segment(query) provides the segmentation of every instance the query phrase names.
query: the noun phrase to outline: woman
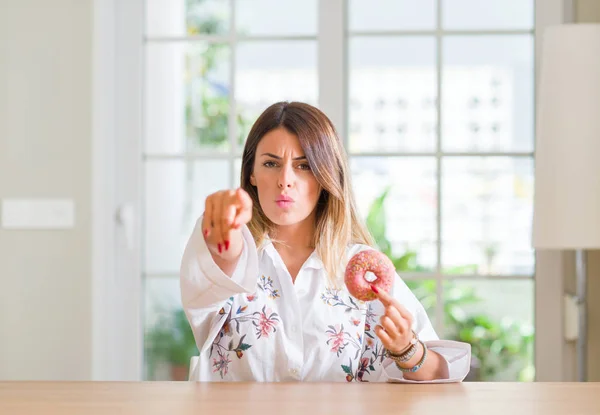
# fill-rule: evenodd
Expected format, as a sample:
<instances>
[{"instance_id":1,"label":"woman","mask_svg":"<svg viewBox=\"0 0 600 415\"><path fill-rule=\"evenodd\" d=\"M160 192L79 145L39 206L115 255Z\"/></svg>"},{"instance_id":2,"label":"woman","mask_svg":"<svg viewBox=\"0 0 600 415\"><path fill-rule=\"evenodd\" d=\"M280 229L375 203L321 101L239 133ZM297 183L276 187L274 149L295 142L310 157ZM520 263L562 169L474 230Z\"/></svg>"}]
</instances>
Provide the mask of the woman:
<instances>
[{"instance_id":1,"label":"woman","mask_svg":"<svg viewBox=\"0 0 600 415\"><path fill-rule=\"evenodd\" d=\"M240 189L219 191L207 197L204 214L198 221L184 253L181 270L182 299L200 354L190 379L204 381L384 381L388 379L403 381L461 381L469 371L470 345L455 342L439 341L422 306L397 274L391 293L377 292L378 300L365 303L353 298L342 283L345 266L352 256L373 246L370 235L358 218L351 186L349 169L343 147L330 120L319 110L307 104L279 102L266 109L251 128L243 154Z\"/></svg>"}]
</instances>

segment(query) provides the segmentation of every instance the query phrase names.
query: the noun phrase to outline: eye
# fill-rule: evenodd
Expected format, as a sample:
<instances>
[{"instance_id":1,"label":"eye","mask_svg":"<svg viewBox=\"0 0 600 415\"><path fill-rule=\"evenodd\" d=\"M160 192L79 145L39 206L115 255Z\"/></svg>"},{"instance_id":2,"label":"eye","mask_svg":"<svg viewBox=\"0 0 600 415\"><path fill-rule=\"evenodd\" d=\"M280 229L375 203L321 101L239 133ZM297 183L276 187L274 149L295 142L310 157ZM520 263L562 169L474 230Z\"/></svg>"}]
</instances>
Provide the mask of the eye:
<instances>
[{"instance_id":1,"label":"eye","mask_svg":"<svg viewBox=\"0 0 600 415\"><path fill-rule=\"evenodd\" d=\"M297 166L302 170L310 170L310 166L306 163L304 163Z\"/></svg>"},{"instance_id":2,"label":"eye","mask_svg":"<svg viewBox=\"0 0 600 415\"><path fill-rule=\"evenodd\" d=\"M268 168L276 167L276 163L272 161L268 161L264 163L263 162L263 166L267 167Z\"/></svg>"}]
</instances>

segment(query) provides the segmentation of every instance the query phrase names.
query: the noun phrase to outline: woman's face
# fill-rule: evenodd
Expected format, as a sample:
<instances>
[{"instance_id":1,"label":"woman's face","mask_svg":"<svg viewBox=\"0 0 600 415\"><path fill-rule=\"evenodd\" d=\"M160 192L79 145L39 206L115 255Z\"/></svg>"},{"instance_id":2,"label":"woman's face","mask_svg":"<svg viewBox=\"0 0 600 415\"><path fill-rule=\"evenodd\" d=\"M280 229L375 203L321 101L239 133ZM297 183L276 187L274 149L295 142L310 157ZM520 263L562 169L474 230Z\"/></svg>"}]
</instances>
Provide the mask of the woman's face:
<instances>
[{"instance_id":1,"label":"woman's face","mask_svg":"<svg viewBox=\"0 0 600 415\"><path fill-rule=\"evenodd\" d=\"M253 170L250 179L251 184L256 187L261 208L267 217L275 224L280 226L293 225L308 219L314 220L315 207L319 199L321 188L310 168L297 136L281 127L272 130L263 136L258 145Z\"/></svg>"}]
</instances>

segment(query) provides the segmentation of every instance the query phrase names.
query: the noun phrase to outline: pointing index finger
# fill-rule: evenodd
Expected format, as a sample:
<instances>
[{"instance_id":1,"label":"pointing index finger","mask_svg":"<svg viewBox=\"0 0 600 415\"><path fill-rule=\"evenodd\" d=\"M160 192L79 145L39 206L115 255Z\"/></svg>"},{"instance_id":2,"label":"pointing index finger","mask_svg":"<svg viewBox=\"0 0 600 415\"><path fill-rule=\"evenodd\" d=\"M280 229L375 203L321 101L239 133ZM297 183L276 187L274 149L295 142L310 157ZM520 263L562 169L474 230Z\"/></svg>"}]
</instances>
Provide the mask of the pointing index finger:
<instances>
[{"instance_id":1,"label":"pointing index finger","mask_svg":"<svg viewBox=\"0 0 600 415\"><path fill-rule=\"evenodd\" d=\"M243 190L241 188L236 191L236 198L241 208L251 208L252 206L252 200L248 193Z\"/></svg>"},{"instance_id":2,"label":"pointing index finger","mask_svg":"<svg viewBox=\"0 0 600 415\"><path fill-rule=\"evenodd\" d=\"M386 306L393 305L393 297L391 297L388 293L381 290L376 287L372 284L371 283L371 288L383 305Z\"/></svg>"},{"instance_id":3,"label":"pointing index finger","mask_svg":"<svg viewBox=\"0 0 600 415\"><path fill-rule=\"evenodd\" d=\"M413 320L412 314L409 312L407 308L400 304L401 303L388 293L378 289L372 285L371 286L373 291L377 296L379 300L383 305L384 307L391 306L395 307L400 313L402 317L412 322Z\"/></svg>"}]
</instances>

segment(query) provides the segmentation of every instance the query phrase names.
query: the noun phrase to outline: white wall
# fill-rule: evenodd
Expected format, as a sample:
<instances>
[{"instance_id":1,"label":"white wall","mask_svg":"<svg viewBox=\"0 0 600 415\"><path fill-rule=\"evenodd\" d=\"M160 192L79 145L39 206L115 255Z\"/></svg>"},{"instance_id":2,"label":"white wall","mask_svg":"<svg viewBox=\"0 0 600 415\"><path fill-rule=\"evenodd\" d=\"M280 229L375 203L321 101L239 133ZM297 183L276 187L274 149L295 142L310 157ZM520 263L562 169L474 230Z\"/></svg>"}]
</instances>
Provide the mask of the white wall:
<instances>
[{"instance_id":1,"label":"white wall","mask_svg":"<svg viewBox=\"0 0 600 415\"><path fill-rule=\"evenodd\" d=\"M45 379L74 380L91 378L91 289L90 262L91 104L92 0L1 0L0 5L0 198L23 197L56 197L73 198L76 208L76 224L74 229L65 231L12 231L0 229L0 380Z\"/></svg>"}]
</instances>

